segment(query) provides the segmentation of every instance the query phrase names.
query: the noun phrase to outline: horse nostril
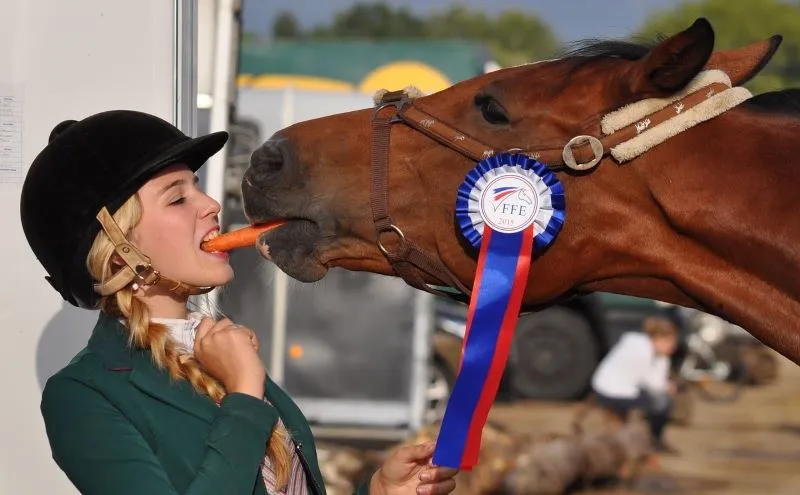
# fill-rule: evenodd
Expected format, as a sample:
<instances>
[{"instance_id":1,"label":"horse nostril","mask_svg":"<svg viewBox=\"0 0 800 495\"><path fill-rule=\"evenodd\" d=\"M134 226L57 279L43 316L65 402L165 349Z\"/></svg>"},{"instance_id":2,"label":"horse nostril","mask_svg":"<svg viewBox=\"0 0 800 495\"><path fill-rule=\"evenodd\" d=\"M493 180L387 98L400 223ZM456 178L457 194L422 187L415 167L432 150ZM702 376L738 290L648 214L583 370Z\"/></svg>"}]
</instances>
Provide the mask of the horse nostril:
<instances>
[{"instance_id":1,"label":"horse nostril","mask_svg":"<svg viewBox=\"0 0 800 495\"><path fill-rule=\"evenodd\" d=\"M256 171L264 173L273 173L280 172L283 168L286 162L283 149L277 142L268 140L251 155L251 164Z\"/></svg>"}]
</instances>

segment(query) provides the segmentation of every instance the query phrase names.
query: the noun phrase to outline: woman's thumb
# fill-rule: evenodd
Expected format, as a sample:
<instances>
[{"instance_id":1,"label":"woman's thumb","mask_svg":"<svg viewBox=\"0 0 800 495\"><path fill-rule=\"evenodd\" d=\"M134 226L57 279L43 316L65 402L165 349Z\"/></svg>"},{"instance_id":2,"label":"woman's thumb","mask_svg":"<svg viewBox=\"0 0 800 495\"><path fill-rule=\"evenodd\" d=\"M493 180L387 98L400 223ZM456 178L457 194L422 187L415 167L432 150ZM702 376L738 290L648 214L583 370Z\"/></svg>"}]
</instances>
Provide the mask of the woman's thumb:
<instances>
[{"instance_id":1,"label":"woman's thumb","mask_svg":"<svg viewBox=\"0 0 800 495\"><path fill-rule=\"evenodd\" d=\"M436 445L434 441L428 441L412 446L405 451L403 456L405 460L412 461L424 460L432 456Z\"/></svg>"}]
</instances>

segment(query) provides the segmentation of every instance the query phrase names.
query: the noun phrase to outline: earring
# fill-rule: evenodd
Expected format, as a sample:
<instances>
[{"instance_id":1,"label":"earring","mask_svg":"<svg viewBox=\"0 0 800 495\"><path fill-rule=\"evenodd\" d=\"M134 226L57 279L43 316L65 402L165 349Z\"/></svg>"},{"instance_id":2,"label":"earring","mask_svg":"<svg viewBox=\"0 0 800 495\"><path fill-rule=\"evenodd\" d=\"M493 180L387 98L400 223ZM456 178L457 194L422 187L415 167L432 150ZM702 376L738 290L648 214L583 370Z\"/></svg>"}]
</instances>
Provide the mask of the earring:
<instances>
[{"instance_id":1,"label":"earring","mask_svg":"<svg viewBox=\"0 0 800 495\"><path fill-rule=\"evenodd\" d=\"M134 282L131 286L131 288L133 292L137 292L139 289L139 284L136 282Z\"/></svg>"}]
</instances>

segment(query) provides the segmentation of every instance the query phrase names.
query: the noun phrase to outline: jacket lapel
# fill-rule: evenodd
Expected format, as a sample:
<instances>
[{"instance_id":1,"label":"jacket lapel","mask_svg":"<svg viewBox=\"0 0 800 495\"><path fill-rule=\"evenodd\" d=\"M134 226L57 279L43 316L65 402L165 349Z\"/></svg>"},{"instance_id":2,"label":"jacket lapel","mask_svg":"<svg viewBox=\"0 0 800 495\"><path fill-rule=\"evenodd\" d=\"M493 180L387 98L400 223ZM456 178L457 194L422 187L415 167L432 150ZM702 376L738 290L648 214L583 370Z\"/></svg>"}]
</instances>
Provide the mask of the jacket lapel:
<instances>
[{"instance_id":1,"label":"jacket lapel","mask_svg":"<svg viewBox=\"0 0 800 495\"><path fill-rule=\"evenodd\" d=\"M157 369L152 362L149 353L135 356L133 362L133 369L130 376L131 383L145 393L161 401L208 422L212 422L218 410L216 404L207 397L196 392L187 380L171 380L167 372Z\"/></svg>"},{"instance_id":2,"label":"jacket lapel","mask_svg":"<svg viewBox=\"0 0 800 495\"><path fill-rule=\"evenodd\" d=\"M127 329L117 319L101 313L88 345L91 350L101 356L108 370L116 372L129 372L129 379L135 387L150 396L211 423L217 411L217 407L210 399L195 392L190 383L185 380L171 380L167 372L158 369L151 360L151 355L148 351L129 348Z\"/></svg>"}]
</instances>

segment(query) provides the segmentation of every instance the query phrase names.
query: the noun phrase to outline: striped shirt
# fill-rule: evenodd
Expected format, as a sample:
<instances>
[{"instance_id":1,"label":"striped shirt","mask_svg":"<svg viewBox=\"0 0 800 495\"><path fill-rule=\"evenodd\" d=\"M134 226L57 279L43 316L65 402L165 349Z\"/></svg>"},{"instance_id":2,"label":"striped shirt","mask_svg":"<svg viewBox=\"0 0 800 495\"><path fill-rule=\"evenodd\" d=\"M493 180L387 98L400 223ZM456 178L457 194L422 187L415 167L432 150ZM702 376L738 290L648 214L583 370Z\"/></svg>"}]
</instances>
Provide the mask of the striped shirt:
<instances>
[{"instance_id":1,"label":"striped shirt","mask_svg":"<svg viewBox=\"0 0 800 495\"><path fill-rule=\"evenodd\" d=\"M261 470L262 478L266 486L268 493L280 495L307 495L308 491L305 472L301 461L296 449L294 448L292 440L288 439L288 446L291 453L291 462L290 473L287 485L282 489L276 488L276 476L271 461L267 455L263 458ZM278 417L278 426L283 425L282 420ZM269 404L268 400L264 397L264 401Z\"/></svg>"}]
</instances>

